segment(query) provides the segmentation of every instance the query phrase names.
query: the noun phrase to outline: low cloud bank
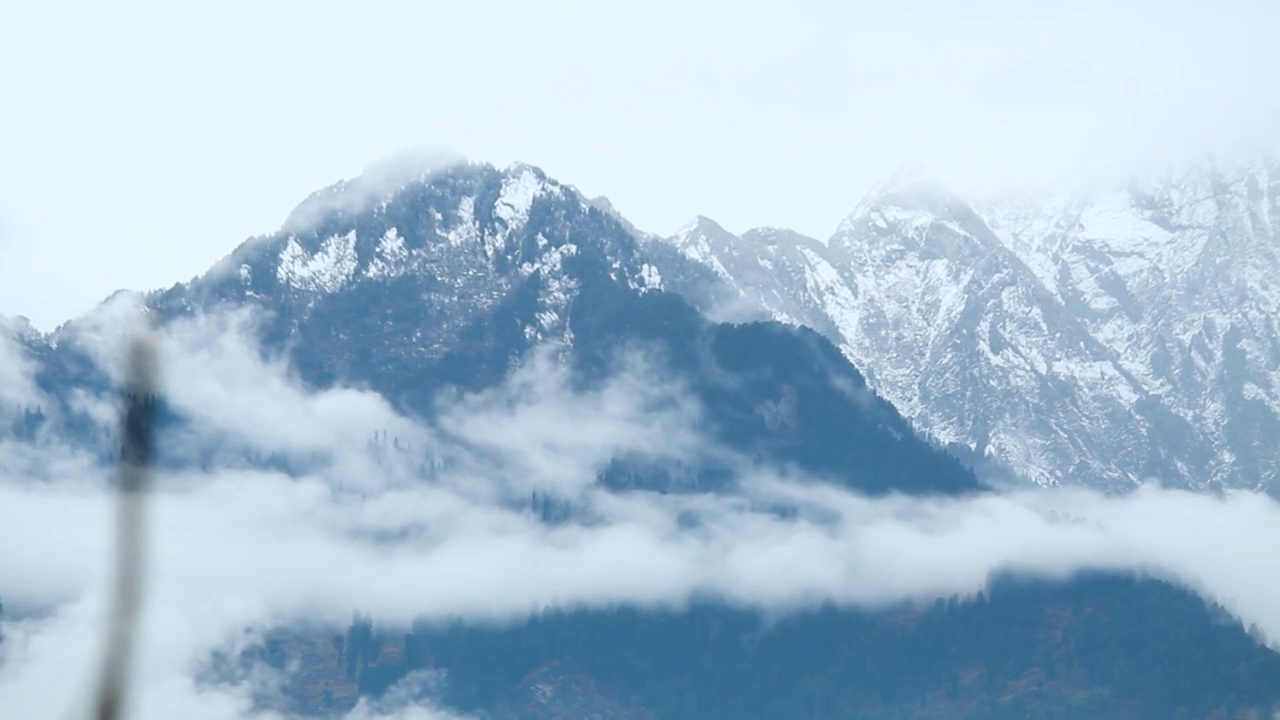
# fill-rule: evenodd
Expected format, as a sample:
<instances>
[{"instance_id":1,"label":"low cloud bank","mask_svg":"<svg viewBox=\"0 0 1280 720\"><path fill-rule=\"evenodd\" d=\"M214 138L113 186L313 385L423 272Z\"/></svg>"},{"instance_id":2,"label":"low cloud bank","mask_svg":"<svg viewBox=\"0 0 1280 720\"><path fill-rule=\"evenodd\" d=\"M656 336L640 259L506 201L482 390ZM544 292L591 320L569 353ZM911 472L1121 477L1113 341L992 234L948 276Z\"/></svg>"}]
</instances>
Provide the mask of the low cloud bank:
<instances>
[{"instance_id":1,"label":"low cloud bank","mask_svg":"<svg viewBox=\"0 0 1280 720\"><path fill-rule=\"evenodd\" d=\"M0 419L24 407L38 402L39 394L34 381L34 366L23 347L21 338L25 332L31 332L30 327L23 321L0 317Z\"/></svg>"},{"instance_id":2,"label":"low cloud bank","mask_svg":"<svg viewBox=\"0 0 1280 720\"><path fill-rule=\"evenodd\" d=\"M536 359L501 388L453 401L432 429L413 423L373 394L355 390L307 391L281 363L259 357L239 320L204 320L174 327L164 341L170 399L206 431L233 435L250 446L328 450L329 463L304 478L242 468L165 474L152 501L151 571L135 690L137 718L276 717L255 709L247 687L201 686L195 674L212 651L244 642L244 630L308 619L344 625L355 608L373 614L382 625L406 624L419 617L495 622L517 619L546 607L679 607L696 597L784 612L826 601L862 607L976 592L996 569L1060 578L1085 568L1141 571L1184 583L1280 638L1280 582L1271 571L1270 548L1280 542L1280 503L1249 493L1220 498L1150 487L1118 498L1080 490L1029 491L960 499L870 498L773 469L744 466L740 490L724 495L612 492L590 481L614 454L672 459L707 450L696 405L639 357L602 388L574 390L554 363ZM0 707L17 717L62 717L87 688L100 650L112 508L105 472L67 459L72 447L0 445L0 595L8 612L0 673ZM351 718L452 718L447 712L407 701L422 694L407 686L381 704L360 703ZM543 524L523 501L533 489L561 494L589 513L592 523ZM32 479L7 457L46 454L48 477ZM427 454L451 459L430 481L411 481ZM368 440L387 427L405 442L398 450ZM799 509L785 518L762 509L780 504Z\"/></svg>"}]
</instances>

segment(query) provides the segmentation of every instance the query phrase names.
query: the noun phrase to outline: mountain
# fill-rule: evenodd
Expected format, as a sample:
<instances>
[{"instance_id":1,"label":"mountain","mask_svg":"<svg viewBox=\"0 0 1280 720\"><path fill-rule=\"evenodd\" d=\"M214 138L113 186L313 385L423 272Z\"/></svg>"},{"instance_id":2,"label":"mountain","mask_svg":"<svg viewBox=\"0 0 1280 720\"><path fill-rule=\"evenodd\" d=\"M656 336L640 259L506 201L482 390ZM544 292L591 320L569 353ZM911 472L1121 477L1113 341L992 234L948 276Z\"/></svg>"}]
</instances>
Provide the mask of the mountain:
<instances>
[{"instance_id":1,"label":"mountain","mask_svg":"<svg viewBox=\"0 0 1280 720\"><path fill-rule=\"evenodd\" d=\"M960 494L980 488L973 474L953 458L929 448L890 404L870 392L862 376L824 336L805 328L770 322L718 323L705 318L682 297L664 290L664 277L640 240L615 214L528 165L455 164L376 189L358 179L316 192L291 213L280 232L248 240L203 276L142 297L143 307L161 324L227 310L255 309L260 320L253 329L263 354L282 356L305 383L315 389L341 385L374 390L411 418L432 424L441 399L494 387L548 347L582 387L605 381L630 351L644 352L658 362L669 380L686 389L704 413L700 430L743 458L773 461L873 494L895 491ZM42 409L83 444L95 444L104 460L112 457L110 434L80 403L85 390L105 398L112 386L87 341L120 326L107 310L71 322L35 344L44 385L59 407ZM654 489L714 490L731 481L734 470L710 450L690 467L658 467L621 457L603 471L604 482ZM167 458L172 464L239 462L244 450L189 435L166 445L188 455ZM698 277L697 265L667 262L672 276ZM168 437L177 438L184 418L165 414Z\"/></svg>"},{"instance_id":2,"label":"mountain","mask_svg":"<svg viewBox=\"0 0 1280 720\"><path fill-rule=\"evenodd\" d=\"M970 599L942 598L929 605L901 605L875 612L827 606L781 617L704 602L678 611L645 612L628 608L542 612L523 622L497 627L423 622L409 629L379 628L371 618L358 616L342 637L279 631L225 661L248 670L268 665L279 670L302 665L308 670L285 681L283 709L319 715L345 711L359 695L378 697L411 673L435 673L437 699L476 716L517 720L594 717L622 720L733 718L764 720L795 718L1012 719L1263 718L1280 707L1280 655L1265 648L1218 607L1209 607L1190 593L1161 582L1101 574L1084 576L1065 584L997 578L987 593Z\"/></svg>"},{"instance_id":3,"label":"mountain","mask_svg":"<svg viewBox=\"0 0 1280 720\"><path fill-rule=\"evenodd\" d=\"M1173 452L1152 474L1230 487L1266 487L1278 477L1280 462L1270 446L1280 434L1280 338L1276 321L1280 300L1280 164L1270 159L1246 165L1207 164L1146 178L1110 192L1075 198L1008 201L983 208L993 227L1027 259L1046 288L1112 353L1112 365L1134 392L1133 406L1151 436Z\"/></svg>"},{"instance_id":4,"label":"mountain","mask_svg":"<svg viewBox=\"0 0 1280 720\"><path fill-rule=\"evenodd\" d=\"M263 355L282 358L304 383L317 390L341 385L372 390L428 428L437 422L440 400L494 388L545 352L583 389L606 381L629 351L644 352L703 409L696 429L743 462L799 470L861 493L938 496L985 492L972 472L925 437L882 395L903 382L916 389L901 405L938 438L987 427L980 452L997 457L1034 440L1013 434L1018 417L1035 433L1070 430L1056 413L1072 407L1084 424L1103 400L1046 370L1062 356L1079 363L1109 350L1013 248L1014 235L950 193L921 168L909 168L872 193L827 243L772 228L736 237L701 217L672 239L640 234L599 198L592 200L529 165L457 164L385 183L360 178L319 191L296 209L278 233L250 239L200 278L140 297L141 308L111 304L46 336L20 329L11 334L50 406L16 405L27 442L53 432L97 447L104 461L113 458L112 438L86 398L110 396L113 377L91 341L121 329L118 312L148 312L161 324L233 310L255 309L254 339ZM275 628L266 642L235 657L214 657L209 678L286 677L285 686L264 694L305 713L331 713L383 692L412 671L444 678L440 697L450 706L496 718L869 717L1191 717L1276 707L1280 700L1280 658L1238 623L1184 590L1156 580L1109 576L1042 583L992 579L987 595L876 610L824 607L778 616L699 597L683 612L557 607L502 626L453 623L381 630L362 617L341 637L306 626ZM733 493L738 466L711 450L688 465L619 456L604 464L597 479L608 492ZM161 444L177 447L167 463L276 463L189 433L180 412L162 412ZM591 522L574 514L574 499L540 489L528 500L530 515L549 524ZM1073 466L1108 476L1089 443L1125 437L1119 429L1092 430L1067 443ZM954 426L928 424L931 407L960 417ZM1036 462L1054 462L1056 445L1029 456ZM266 662L276 674L252 672Z\"/></svg>"},{"instance_id":5,"label":"mountain","mask_svg":"<svg viewBox=\"0 0 1280 720\"><path fill-rule=\"evenodd\" d=\"M1152 479L1191 488L1271 488L1280 467L1267 439L1280 437L1280 341L1275 318L1280 306L1280 177L1275 160L1242 167L1200 166L1104 192L1001 197L974 204L961 199L925 167L910 163L871 191L825 242L777 231L751 231L738 238L701 217L670 238L655 239L718 277L724 287L695 299L704 309L729 308L736 317L767 317L814 328L830 338L854 364L865 369L869 383L927 434L953 449L990 478L1123 489Z\"/></svg>"}]
</instances>

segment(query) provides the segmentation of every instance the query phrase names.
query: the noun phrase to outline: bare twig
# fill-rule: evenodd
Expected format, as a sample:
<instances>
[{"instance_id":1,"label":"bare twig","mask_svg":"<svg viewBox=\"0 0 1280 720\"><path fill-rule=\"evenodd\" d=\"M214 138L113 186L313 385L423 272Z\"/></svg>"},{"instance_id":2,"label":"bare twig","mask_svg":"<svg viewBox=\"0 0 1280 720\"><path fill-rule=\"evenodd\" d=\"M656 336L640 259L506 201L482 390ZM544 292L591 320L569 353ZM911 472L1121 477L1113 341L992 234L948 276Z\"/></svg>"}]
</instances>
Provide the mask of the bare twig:
<instances>
[{"instance_id":1,"label":"bare twig","mask_svg":"<svg viewBox=\"0 0 1280 720\"><path fill-rule=\"evenodd\" d=\"M128 350L123 412L121 421L122 445L118 468L118 504L115 548L116 574L101 679L93 710L95 720L117 720L121 715L132 656L144 574L145 501L154 449L155 376L156 372L155 345L149 328L145 327L131 340Z\"/></svg>"}]
</instances>

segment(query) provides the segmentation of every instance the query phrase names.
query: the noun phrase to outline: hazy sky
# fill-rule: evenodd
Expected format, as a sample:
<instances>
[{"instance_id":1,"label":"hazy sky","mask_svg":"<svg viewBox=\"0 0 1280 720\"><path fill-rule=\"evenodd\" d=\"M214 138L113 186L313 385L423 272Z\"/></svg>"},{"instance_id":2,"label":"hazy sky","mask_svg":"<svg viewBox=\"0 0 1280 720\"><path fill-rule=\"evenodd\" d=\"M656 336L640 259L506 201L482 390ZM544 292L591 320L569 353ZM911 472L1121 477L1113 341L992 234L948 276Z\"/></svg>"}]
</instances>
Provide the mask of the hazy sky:
<instances>
[{"instance_id":1,"label":"hazy sky","mask_svg":"<svg viewBox=\"0 0 1280 720\"><path fill-rule=\"evenodd\" d=\"M591 195L603 194L643 229L668 233L697 213L713 217L733 231L778 224L825 237L869 186L909 158L922 159L955 184L973 187L1061 178L1248 139L1271 142L1264 129L1279 127L1280 90L1271 75L1280 64L1280 4L1267 1L1025 3L1012 0L788 3L549 0L510 2L224 2L0 0L0 315L25 314L47 329L120 287L149 288L191 278L250 235L274 230L300 198L389 152L415 145L445 146L491 162L528 161Z\"/></svg>"}]
</instances>

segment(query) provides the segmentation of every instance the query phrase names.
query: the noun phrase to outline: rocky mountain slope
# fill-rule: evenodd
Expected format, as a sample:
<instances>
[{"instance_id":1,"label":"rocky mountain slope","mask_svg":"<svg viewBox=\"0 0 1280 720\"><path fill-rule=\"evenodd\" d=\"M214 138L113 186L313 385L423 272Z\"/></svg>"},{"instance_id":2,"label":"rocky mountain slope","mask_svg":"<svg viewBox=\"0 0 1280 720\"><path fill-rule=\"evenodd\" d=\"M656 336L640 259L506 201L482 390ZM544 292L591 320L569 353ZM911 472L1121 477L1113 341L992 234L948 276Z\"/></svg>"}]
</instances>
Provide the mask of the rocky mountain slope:
<instances>
[{"instance_id":1,"label":"rocky mountain slope","mask_svg":"<svg viewBox=\"0 0 1280 720\"><path fill-rule=\"evenodd\" d=\"M591 200L524 164L501 170L465 164L428 177L406 176L392 188L362 177L318 191L295 210L280 232L251 240L201 278L149 296L148 305L170 318L228 305L265 309L261 338L267 347L288 348L303 377L319 387L341 380L372 383L408 406L423 407L441 386L482 387L503 376L529 346L575 347L575 324L587 325L594 308L577 301L584 282L599 276L637 296L675 292L709 317L733 321L767 319L813 328L828 338L917 429L957 453L989 479L1123 488L1148 480L1196 488L1270 488L1280 469L1270 445L1280 434L1280 172L1274 159L1246 165L1198 165L1102 191L966 201L923 167L912 163L872 190L825 242L773 227L735 235L702 216L666 239L639 232L602 198ZM45 341L14 325L8 345L37 358L43 385L74 377L79 384L101 388L104 379L89 360L66 351L90 322L82 318ZM15 391L0 399L5 422L29 435L46 409L30 408Z\"/></svg>"},{"instance_id":2,"label":"rocky mountain slope","mask_svg":"<svg viewBox=\"0 0 1280 720\"><path fill-rule=\"evenodd\" d=\"M979 487L973 475L953 458L934 451L889 404L869 391L862 376L830 342L812 330L770 322L723 324L710 321L677 294L665 291L663 274L630 229L575 191L532 167L461 164L375 191L359 178L316 193L295 210L279 233L249 240L202 277L142 297L142 307L161 323L224 311L255 310L254 339L265 355L283 357L302 381L316 389L341 385L374 390L411 418L431 424L440 398L494 387L541 352L550 352L584 386L604 381L634 352L654 359L667 381L685 389L700 412L699 430L739 454L730 461L709 450L677 469L638 465L624 458L602 470L604 482L669 490L719 488L733 478L731 463L756 458L794 466L865 491L964 492ZM28 355L38 358L43 387L56 406L38 409L50 418L48 431L67 431L111 457L109 428L83 410L85 393L105 398L111 391L109 378L92 349L95 339L120 328L111 307L69 323L47 338L27 337ZM243 455L237 447L212 447L200 437L188 437L194 446L172 462L216 463ZM663 263L673 277L697 278L700 269L671 255ZM182 417L169 417L169 428L181 428Z\"/></svg>"},{"instance_id":3,"label":"rocky mountain slope","mask_svg":"<svg viewBox=\"0 0 1280 720\"><path fill-rule=\"evenodd\" d=\"M706 267L722 281L720 295L702 303L806 325L827 334L857 366L867 368L868 382L928 434L965 455L991 477L1016 476L1044 484L1082 484L1122 489L1151 479L1188 487L1271 487L1280 472L1280 460L1269 447L1280 434L1280 340L1275 319L1280 301L1280 169L1271 159L1246 166L1198 166L1106 191L1052 196L1028 195L967 203L919 164L909 164L866 196L826 242L772 230L733 235L702 217L669 238L649 238Z\"/></svg>"}]
</instances>

